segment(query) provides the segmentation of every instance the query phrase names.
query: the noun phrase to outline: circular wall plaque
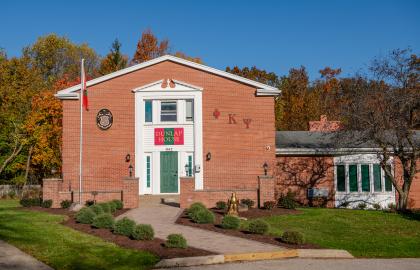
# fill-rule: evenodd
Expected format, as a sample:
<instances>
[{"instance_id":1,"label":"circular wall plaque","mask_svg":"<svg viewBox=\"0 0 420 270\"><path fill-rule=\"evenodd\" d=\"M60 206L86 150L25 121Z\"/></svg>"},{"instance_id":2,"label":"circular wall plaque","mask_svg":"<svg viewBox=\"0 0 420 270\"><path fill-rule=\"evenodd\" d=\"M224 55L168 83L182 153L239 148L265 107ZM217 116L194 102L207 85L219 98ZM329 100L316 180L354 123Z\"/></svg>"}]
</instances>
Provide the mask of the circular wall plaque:
<instances>
[{"instance_id":1,"label":"circular wall plaque","mask_svg":"<svg viewBox=\"0 0 420 270\"><path fill-rule=\"evenodd\" d=\"M101 109L98 113L96 118L96 122L98 127L103 130L105 130L109 129L112 125L113 121L113 117L111 111L107 109Z\"/></svg>"}]
</instances>

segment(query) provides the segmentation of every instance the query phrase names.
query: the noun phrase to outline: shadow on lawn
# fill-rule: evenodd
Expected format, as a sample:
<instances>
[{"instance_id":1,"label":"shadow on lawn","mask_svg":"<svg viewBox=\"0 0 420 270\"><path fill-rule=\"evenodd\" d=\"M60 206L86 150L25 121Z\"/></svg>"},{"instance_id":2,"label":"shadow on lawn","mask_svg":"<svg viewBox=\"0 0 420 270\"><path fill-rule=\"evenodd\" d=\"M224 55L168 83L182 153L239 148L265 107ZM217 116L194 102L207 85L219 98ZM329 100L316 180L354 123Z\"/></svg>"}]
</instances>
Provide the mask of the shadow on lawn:
<instances>
[{"instance_id":1,"label":"shadow on lawn","mask_svg":"<svg viewBox=\"0 0 420 270\"><path fill-rule=\"evenodd\" d=\"M420 210L416 210L414 211L410 211L398 212L398 214L404 218L409 220L413 220L420 221Z\"/></svg>"}]
</instances>

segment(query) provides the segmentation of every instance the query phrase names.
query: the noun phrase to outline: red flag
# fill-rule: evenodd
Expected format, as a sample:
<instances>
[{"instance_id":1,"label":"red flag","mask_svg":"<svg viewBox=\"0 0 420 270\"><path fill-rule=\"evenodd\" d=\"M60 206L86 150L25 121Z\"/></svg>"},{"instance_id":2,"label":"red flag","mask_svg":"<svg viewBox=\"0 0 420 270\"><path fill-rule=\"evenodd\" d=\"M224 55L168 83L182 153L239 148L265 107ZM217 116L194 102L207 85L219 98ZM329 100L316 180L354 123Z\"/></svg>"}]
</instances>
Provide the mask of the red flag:
<instances>
[{"instance_id":1,"label":"red flag","mask_svg":"<svg viewBox=\"0 0 420 270\"><path fill-rule=\"evenodd\" d=\"M82 102L83 106L87 111L88 109L88 94L86 84L86 77L84 67L84 58L82 61L81 74L81 78L82 90L81 88L82 94Z\"/></svg>"}]
</instances>

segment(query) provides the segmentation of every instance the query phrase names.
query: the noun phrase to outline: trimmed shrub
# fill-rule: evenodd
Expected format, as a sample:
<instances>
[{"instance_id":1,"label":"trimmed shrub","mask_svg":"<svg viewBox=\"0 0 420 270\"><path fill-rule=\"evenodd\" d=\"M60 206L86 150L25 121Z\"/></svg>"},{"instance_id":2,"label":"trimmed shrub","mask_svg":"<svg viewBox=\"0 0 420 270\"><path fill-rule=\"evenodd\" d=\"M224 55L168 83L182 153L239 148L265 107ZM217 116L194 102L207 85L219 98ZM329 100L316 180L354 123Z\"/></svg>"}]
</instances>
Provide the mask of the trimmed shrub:
<instances>
[{"instance_id":1,"label":"trimmed shrub","mask_svg":"<svg viewBox=\"0 0 420 270\"><path fill-rule=\"evenodd\" d=\"M227 203L224 201L220 201L216 202L216 208L220 210L226 209L227 207Z\"/></svg>"},{"instance_id":2,"label":"trimmed shrub","mask_svg":"<svg viewBox=\"0 0 420 270\"><path fill-rule=\"evenodd\" d=\"M191 214L191 219L195 222L201 224L205 224L214 223L215 221L215 216L210 210L206 209L202 209Z\"/></svg>"},{"instance_id":3,"label":"trimmed shrub","mask_svg":"<svg viewBox=\"0 0 420 270\"><path fill-rule=\"evenodd\" d=\"M96 205L92 205L88 207L97 215L103 214L104 212L101 206L94 204Z\"/></svg>"},{"instance_id":4,"label":"trimmed shrub","mask_svg":"<svg viewBox=\"0 0 420 270\"><path fill-rule=\"evenodd\" d=\"M291 244L304 244L305 242L305 241L303 236L304 235L297 231L285 231L282 235L281 240L286 243Z\"/></svg>"},{"instance_id":5,"label":"trimmed shrub","mask_svg":"<svg viewBox=\"0 0 420 270\"><path fill-rule=\"evenodd\" d=\"M359 203L357 206L357 209L363 210L366 209L367 205L366 203L362 202L363 203Z\"/></svg>"},{"instance_id":6,"label":"trimmed shrub","mask_svg":"<svg viewBox=\"0 0 420 270\"><path fill-rule=\"evenodd\" d=\"M113 202L111 201L106 203L109 205L110 211L112 214L116 212L117 208L116 209L116 204Z\"/></svg>"},{"instance_id":7,"label":"trimmed shrub","mask_svg":"<svg viewBox=\"0 0 420 270\"><path fill-rule=\"evenodd\" d=\"M248 206L248 208L252 208L253 207L255 203L252 199L246 198L247 199L242 199L239 201L243 204Z\"/></svg>"},{"instance_id":8,"label":"trimmed shrub","mask_svg":"<svg viewBox=\"0 0 420 270\"><path fill-rule=\"evenodd\" d=\"M84 207L77 213L75 217L77 222L85 224L92 224L93 221L96 216L96 214L90 209L86 207Z\"/></svg>"},{"instance_id":9,"label":"trimmed shrub","mask_svg":"<svg viewBox=\"0 0 420 270\"><path fill-rule=\"evenodd\" d=\"M205 210L207 209L204 204L200 203L202 202L197 202L195 203L194 203L189 207L187 211L189 215L190 214L196 212L200 210Z\"/></svg>"},{"instance_id":10,"label":"trimmed shrub","mask_svg":"<svg viewBox=\"0 0 420 270\"><path fill-rule=\"evenodd\" d=\"M39 206L41 206L41 199L39 198L23 198L20 200L20 204L24 207Z\"/></svg>"},{"instance_id":11,"label":"trimmed shrub","mask_svg":"<svg viewBox=\"0 0 420 270\"><path fill-rule=\"evenodd\" d=\"M87 200L85 203L86 206L91 206L95 204L94 200Z\"/></svg>"},{"instance_id":12,"label":"trimmed shrub","mask_svg":"<svg viewBox=\"0 0 420 270\"><path fill-rule=\"evenodd\" d=\"M16 192L14 190L10 190L7 195L10 199L14 199L16 196Z\"/></svg>"},{"instance_id":13,"label":"trimmed shrub","mask_svg":"<svg viewBox=\"0 0 420 270\"><path fill-rule=\"evenodd\" d=\"M70 200L62 200L60 204L61 208L66 209L70 207L72 203Z\"/></svg>"},{"instance_id":14,"label":"trimmed shrub","mask_svg":"<svg viewBox=\"0 0 420 270\"><path fill-rule=\"evenodd\" d=\"M93 220L92 225L92 227L99 228L101 228L112 229L114 225L114 219L112 215L108 213L104 213L104 214L97 215Z\"/></svg>"},{"instance_id":15,"label":"trimmed shrub","mask_svg":"<svg viewBox=\"0 0 420 270\"><path fill-rule=\"evenodd\" d=\"M165 246L169 248L183 248L183 249L187 248L187 242L185 238L184 238L182 234L169 234L165 243Z\"/></svg>"},{"instance_id":16,"label":"trimmed shrub","mask_svg":"<svg viewBox=\"0 0 420 270\"><path fill-rule=\"evenodd\" d=\"M281 195L278 201L278 205L281 207L288 209L295 209L297 205L296 200L296 194L290 190L289 190L286 195Z\"/></svg>"},{"instance_id":17,"label":"trimmed shrub","mask_svg":"<svg viewBox=\"0 0 420 270\"><path fill-rule=\"evenodd\" d=\"M98 203L97 205L101 207L104 213L111 213L110 205L107 203Z\"/></svg>"},{"instance_id":18,"label":"trimmed shrub","mask_svg":"<svg viewBox=\"0 0 420 270\"><path fill-rule=\"evenodd\" d=\"M276 205L277 204L276 201L267 201L263 203L263 208L267 210L272 210Z\"/></svg>"},{"instance_id":19,"label":"trimmed shrub","mask_svg":"<svg viewBox=\"0 0 420 270\"><path fill-rule=\"evenodd\" d=\"M270 225L266 222L263 220L258 219L250 221L248 229L251 233L258 234L266 234L269 230L270 229Z\"/></svg>"},{"instance_id":20,"label":"trimmed shrub","mask_svg":"<svg viewBox=\"0 0 420 270\"><path fill-rule=\"evenodd\" d=\"M41 206L44 208L51 208L53 201L51 200L46 200L44 201L43 201Z\"/></svg>"},{"instance_id":21,"label":"trimmed shrub","mask_svg":"<svg viewBox=\"0 0 420 270\"><path fill-rule=\"evenodd\" d=\"M375 203L374 205L373 203L373 208L376 210L380 210L381 209L381 205L379 203Z\"/></svg>"},{"instance_id":22,"label":"trimmed shrub","mask_svg":"<svg viewBox=\"0 0 420 270\"><path fill-rule=\"evenodd\" d=\"M154 236L154 231L151 225L147 224L139 224L135 226L131 236L133 239L140 240L153 240Z\"/></svg>"},{"instance_id":23,"label":"trimmed shrub","mask_svg":"<svg viewBox=\"0 0 420 270\"><path fill-rule=\"evenodd\" d=\"M114 200L112 201L115 205L117 210L119 210L123 209L123 202L120 200Z\"/></svg>"},{"instance_id":24,"label":"trimmed shrub","mask_svg":"<svg viewBox=\"0 0 420 270\"><path fill-rule=\"evenodd\" d=\"M116 221L113 228L113 232L116 234L124 235L128 237L130 237L132 234L136 225L136 223L132 220L126 217Z\"/></svg>"},{"instance_id":25,"label":"trimmed shrub","mask_svg":"<svg viewBox=\"0 0 420 270\"><path fill-rule=\"evenodd\" d=\"M225 215L227 216L224 216L221 222L221 227L225 229L238 229L240 226L240 220L238 217L229 215Z\"/></svg>"}]
</instances>

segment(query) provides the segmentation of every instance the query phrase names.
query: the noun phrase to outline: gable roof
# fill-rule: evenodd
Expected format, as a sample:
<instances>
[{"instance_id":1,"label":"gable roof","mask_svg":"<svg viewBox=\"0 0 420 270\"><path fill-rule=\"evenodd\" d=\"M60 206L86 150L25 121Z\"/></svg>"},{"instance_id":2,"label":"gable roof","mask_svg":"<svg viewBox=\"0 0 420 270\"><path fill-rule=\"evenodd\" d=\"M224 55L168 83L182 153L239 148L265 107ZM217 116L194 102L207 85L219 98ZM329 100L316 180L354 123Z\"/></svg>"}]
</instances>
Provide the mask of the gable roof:
<instances>
[{"instance_id":1,"label":"gable roof","mask_svg":"<svg viewBox=\"0 0 420 270\"><path fill-rule=\"evenodd\" d=\"M217 75L223 77L231 79L235 81L241 82L245 84L253 86L257 88L256 93L257 96L278 96L281 92L280 90L274 87L264 84L214 68L200 64L180 58L170 55L166 55L135 65L126 68L85 82L87 87L92 86L111 79L148 67L165 61L169 61L180 64ZM79 95L77 92L80 88L80 84L67 88L57 92L55 96L61 99L78 99Z\"/></svg>"}]
</instances>

